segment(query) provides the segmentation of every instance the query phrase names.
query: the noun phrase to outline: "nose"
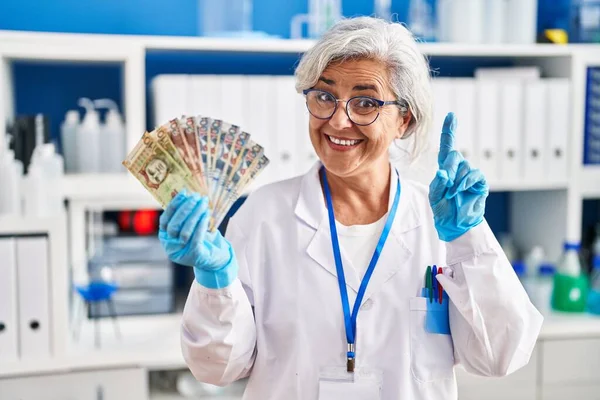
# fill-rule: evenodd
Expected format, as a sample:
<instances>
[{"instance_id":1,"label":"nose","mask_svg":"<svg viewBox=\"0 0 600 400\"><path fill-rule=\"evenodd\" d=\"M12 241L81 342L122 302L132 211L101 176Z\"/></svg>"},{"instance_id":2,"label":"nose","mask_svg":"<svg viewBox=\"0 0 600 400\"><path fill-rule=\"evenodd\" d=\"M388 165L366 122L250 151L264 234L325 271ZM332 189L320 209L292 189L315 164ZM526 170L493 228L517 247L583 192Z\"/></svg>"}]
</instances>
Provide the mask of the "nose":
<instances>
[{"instance_id":1,"label":"nose","mask_svg":"<svg viewBox=\"0 0 600 400\"><path fill-rule=\"evenodd\" d=\"M352 126L352 122L349 118L346 112L346 102L339 102L336 110L332 117L330 118L329 123L333 128L337 130L341 130L345 128L349 128Z\"/></svg>"}]
</instances>

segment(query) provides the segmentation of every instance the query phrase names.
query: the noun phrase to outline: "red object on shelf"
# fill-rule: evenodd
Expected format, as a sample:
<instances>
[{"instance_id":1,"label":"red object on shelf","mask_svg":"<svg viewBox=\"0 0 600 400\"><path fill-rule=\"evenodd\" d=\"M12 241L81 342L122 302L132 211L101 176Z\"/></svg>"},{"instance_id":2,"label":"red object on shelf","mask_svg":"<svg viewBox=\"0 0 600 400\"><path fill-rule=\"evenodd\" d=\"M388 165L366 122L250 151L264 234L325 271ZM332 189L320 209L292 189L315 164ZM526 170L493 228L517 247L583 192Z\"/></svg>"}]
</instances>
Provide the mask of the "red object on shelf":
<instances>
[{"instance_id":1,"label":"red object on shelf","mask_svg":"<svg viewBox=\"0 0 600 400\"><path fill-rule=\"evenodd\" d=\"M142 235L148 235L153 234L157 231L158 227L158 221L159 215L156 210L140 210L136 211L133 217L133 229L137 234Z\"/></svg>"},{"instance_id":2,"label":"red object on shelf","mask_svg":"<svg viewBox=\"0 0 600 400\"><path fill-rule=\"evenodd\" d=\"M134 214L130 211L121 211L118 215L118 221L119 227L122 232L128 232L132 230L132 214Z\"/></svg>"}]
</instances>

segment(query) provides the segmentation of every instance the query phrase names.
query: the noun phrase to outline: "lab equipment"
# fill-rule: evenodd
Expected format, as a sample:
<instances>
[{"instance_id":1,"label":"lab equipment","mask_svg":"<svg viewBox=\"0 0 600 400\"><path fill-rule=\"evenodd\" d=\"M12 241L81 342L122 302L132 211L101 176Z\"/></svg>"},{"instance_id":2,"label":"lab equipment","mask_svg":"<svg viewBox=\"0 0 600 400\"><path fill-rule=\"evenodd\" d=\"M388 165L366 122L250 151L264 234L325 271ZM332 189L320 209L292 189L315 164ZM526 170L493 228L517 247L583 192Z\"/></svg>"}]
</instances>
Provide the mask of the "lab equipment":
<instances>
[{"instance_id":1,"label":"lab equipment","mask_svg":"<svg viewBox=\"0 0 600 400\"><path fill-rule=\"evenodd\" d=\"M545 316L551 309L551 303L553 283L554 276L556 269L554 265L547 263L540 264L534 289L535 293L532 301L538 310Z\"/></svg>"},{"instance_id":2,"label":"lab equipment","mask_svg":"<svg viewBox=\"0 0 600 400\"><path fill-rule=\"evenodd\" d=\"M585 310L589 284L587 276L582 273L581 262L579 254L580 243L566 242L564 245L564 250L557 266L557 271L554 277L552 297L552 308L559 311L572 312L582 312Z\"/></svg>"},{"instance_id":3,"label":"lab equipment","mask_svg":"<svg viewBox=\"0 0 600 400\"><path fill-rule=\"evenodd\" d=\"M125 144L126 128L118 109L116 102L110 99L99 99L94 101L94 105L96 109L107 108L108 111L105 117L105 121L100 130L100 171L104 173L113 173L126 172L122 165L122 161L125 156Z\"/></svg>"},{"instance_id":4,"label":"lab equipment","mask_svg":"<svg viewBox=\"0 0 600 400\"><path fill-rule=\"evenodd\" d=\"M390 0L374 0L374 16L389 21L391 20L391 5L392 1Z\"/></svg>"},{"instance_id":5,"label":"lab equipment","mask_svg":"<svg viewBox=\"0 0 600 400\"><path fill-rule=\"evenodd\" d=\"M587 301L587 308L589 312L596 314L600 314L600 222L596 228L596 235L592 250L593 251L592 262L592 268L590 280L590 290Z\"/></svg>"},{"instance_id":6,"label":"lab equipment","mask_svg":"<svg viewBox=\"0 0 600 400\"><path fill-rule=\"evenodd\" d=\"M440 239L449 242L457 238L482 222L485 209L485 201L489 193L489 189L485 177L479 170L471 169L468 161L463 159L462 155L454 150L456 120L453 113L449 113L445 119L442 131L438 159L439 169L430 185L429 199L434 215L434 222Z\"/></svg>"},{"instance_id":7,"label":"lab equipment","mask_svg":"<svg viewBox=\"0 0 600 400\"><path fill-rule=\"evenodd\" d=\"M159 238L166 253L173 262L184 265L193 267L197 282L203 286L214 289L226 287L236 278L238 270L237 260L229 243L218 231L208 232L210 213L208 206L208 199L195 193L189 195L184 191L178 194L169 204L160 218Z\"/></svg>"},{"instance_id":8,"label":"lab equipment","mask_svg":"<svg viewBox=\"0 0 600 400\"><path fill-rule=\"evenodd\" d=\"M75 173L79 171L77 149L78 151L78 144L79 114L77 110L68 110L61 125L61 134L62 152L65 163L65 171L68 173Z\"/></svg>"},{"instance_id":9,"label":"lab equipment","mask_svg":"<svg viewBox=\"0 0 600 400\"><path fill-rule=\"evenodd\" d=\"M409 7L409 28L414 35L421 40L429 42L436 41L436 0L411 0Z\"/></svg>"},{"instance_id":10,"label":"lab equipment","mask_svg":"<svg viewBox=\"0 0 600 400\"><path fill-rule=\"evenodd\" d=\"M21 196L22 176L23 167L21 162L15 159L14 151L9 148L9 140L6 140L6 149L0 149L0 215L22 215L22 200ZM10 134L8 137L11 138Z\"/></svg>"},{"instance_id":11,"label":"lab equipment","mask_svg":"<svg viewBox=\"0 0 600 400\"><path fill-rule=\"evenodd\" d=\"M304 23L308 25L308 37L314 39L318 38L322 35L338 21L342 18L341 7L341 0L310 0L308 14L299 14L294 16L291 21L291 33L290 35L292 39L299 39L303 37L302 31Z\"/></svg>"},{"instance_id":12,"label":"lab equipment","mask_svg":"<svg viewBox=\"0 0 600 400\"><path fill-rule=\"evenodd\" d=\"M24 115L16 116L14 123L10 127L8 132L12 137L12 148L15 153L15 159L20 161L23 166L23 173L27 173L28 171L31 158L40 138L39 135L41 134L41 139L44 144L50 141L50 122L48 116L40 114L34 115Z\"/></svg>"},{"instance_id":13,"label":"lab equipment","mask_svg":"<svg viewBox=\"0 0 600 400\"><path fill-rule=\"evenodd\" d=\"M500 44L506 42L507 28L507 20L506 16L507 10L507 4L506 0L484 0L483 4L484 10L483 27L484 43L491 44Z\"/></svg>"},{"instance_id":14,"label":"lab equipment","mask_svg":"<svg viewBox=\"0 0 600 400\"><path fill-rule=\"evenodd\" d=\"M507 42L514 44L531 44L536 43L537 35L537 4L538 0L506 0L507 14L506 22L508 23L506 33Z\"/></svg>"},{"instance_id":15,"label":"lab equipment","mask_svg":"<svg viewBox=\"0 0 600 400\"><path fill-rule=\"evenodd\" d=\"M75 289L84 301L86 306L86 310L91 314L95 321L94 325L95 339L94 343L96 348L100 348L101 344L100 332L98 320L100 312L100 308L102 304L106 304L113 321L116 336L120 339L120 331L118 325L116 312L113 300L113 297L119 288L113 282L99 280L90 282L89 285L76 286ZM78 341L81 324L83 318L79 317L75 333L75 339Z\"/></svg>"},{"instance_id":16,"label":"lab equipment","mask_svg":"<svg viewBox=\"0 0 600 400\"><path fill-rule=\"evenodd\" d=\"M205 36L247 36L252 34L252 24L253 0L222 0L218 1L208 0L200 0L198 7L199 26L202 26L202 34Z\"/></svg>"},{"instance_id":17,"label":"lab equipment","mask_svg":"<svg viewBox=\"0 0 600 400\"><path fill-rule=\"evenodd\" d=\"M100 129L100 122L99 113L95 110L93 101L87 98L80 98L78 104L86 110L83 120L79 127L76 143L77 143L78 165L81 173L96 173L100 171L100 150L101 146Z\"/></svg>"}]
</instances>

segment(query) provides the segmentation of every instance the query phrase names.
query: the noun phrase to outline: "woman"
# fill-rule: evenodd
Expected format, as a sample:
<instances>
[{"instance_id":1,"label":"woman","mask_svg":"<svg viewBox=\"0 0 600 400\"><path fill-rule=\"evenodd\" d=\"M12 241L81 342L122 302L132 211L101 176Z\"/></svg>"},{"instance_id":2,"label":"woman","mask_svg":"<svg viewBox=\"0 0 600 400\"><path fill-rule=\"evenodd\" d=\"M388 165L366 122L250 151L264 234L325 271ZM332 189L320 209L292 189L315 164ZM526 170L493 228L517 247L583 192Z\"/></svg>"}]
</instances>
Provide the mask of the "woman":
<instances>
[{"instance_id":1,"label":"woman","mask_svg":"<svg viewBox=\"0 0 600 400\"><path fill-rule=\"evenodd\" d=\"M438 160L439 168L429 188L401 178L390 164L388 150L395 140L413 136L416 143L424 143L431 111L430 80L427 64L410 33L401 25L364 17L338 22L302 59L296 71L298 91L304 93L310 113L309 135L320 161L306 175L263 187L251 195L228 224L227 238L207 232L209 214L206 198L179 193L161 216L160 237L172 261L194 267L195 277L183 314L182 347L187 364L198 380L222 386L247 376L246 399L457 399L453 366L460 363L470 372L486 376L504 376L527 364L543 320L531 303L483 217L488 188L483 175L453 150L455 123L453 114L449 114L442 129ZM428 266L444 267L441 274L428 274Z\"/></svg>"}]
</instances>

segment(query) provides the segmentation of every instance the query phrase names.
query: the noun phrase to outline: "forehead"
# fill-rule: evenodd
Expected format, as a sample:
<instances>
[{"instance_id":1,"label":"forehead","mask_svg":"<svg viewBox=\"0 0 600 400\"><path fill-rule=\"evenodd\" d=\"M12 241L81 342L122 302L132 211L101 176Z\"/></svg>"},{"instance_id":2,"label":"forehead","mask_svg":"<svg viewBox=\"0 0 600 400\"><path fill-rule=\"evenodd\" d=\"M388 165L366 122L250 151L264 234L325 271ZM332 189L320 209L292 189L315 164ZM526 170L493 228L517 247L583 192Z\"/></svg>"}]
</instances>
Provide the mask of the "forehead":
<instances>
[{"instance_id":1,"label":"forehead","mask_svg":"<svg viewBox=\"0 0 600 400\"><path fill-rule=\"evenodd\" d=\"M331 63L326 67L321 76L335 81L337 85L347 85L360 83L365 84L375 84L384 88L389 86L389 75L387 65L381 61L374 59L350 59L348 60L336 61Z\"/></svg>"}]
</instances>

